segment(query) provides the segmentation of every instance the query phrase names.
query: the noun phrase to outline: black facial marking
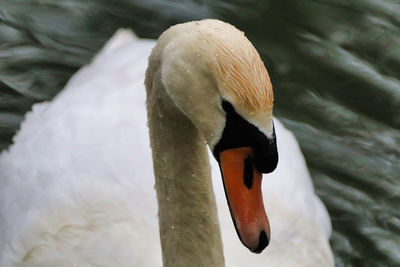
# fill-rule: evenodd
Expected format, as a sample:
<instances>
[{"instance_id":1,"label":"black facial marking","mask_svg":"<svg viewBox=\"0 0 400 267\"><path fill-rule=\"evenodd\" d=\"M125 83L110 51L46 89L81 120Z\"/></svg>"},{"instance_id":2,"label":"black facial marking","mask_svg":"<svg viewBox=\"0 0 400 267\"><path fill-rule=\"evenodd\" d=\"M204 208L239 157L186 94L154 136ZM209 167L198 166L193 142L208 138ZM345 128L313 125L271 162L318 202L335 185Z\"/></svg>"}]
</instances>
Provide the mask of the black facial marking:
<instances>
[{"instance_id":1,"label":"black facial marking","mask_svg":"<svg viewBox=\"0 0 400 267\"><path fill-rule=\"evenodd\" d=\"M244 182L245 186L249 189L251 189L253 182L253 162L251 158L249 157L245 159L244 164Z\"/></svg>"},{"instance_id":2,"label":"black facial marking","mask_svg":"<svg viewBox=\"0 0 400 267\"><path fill-rule=\"evenodd\" d=\"M257 170L263 173L267 173L271 172L276 168L278 161L278 156L276 143L275 130L273 132L273 136L271 139L266 137L257 127L247 121L238 114L236 112L233 106L228 101L222 100L222 106L226 113L226 124L221 138L215 147L213 153L215 158L219 161L219 156L221 152L227 149L237 148L251 146L254 150L254 159L253 157L254 164Z\"/></svg>"}]
</instances>

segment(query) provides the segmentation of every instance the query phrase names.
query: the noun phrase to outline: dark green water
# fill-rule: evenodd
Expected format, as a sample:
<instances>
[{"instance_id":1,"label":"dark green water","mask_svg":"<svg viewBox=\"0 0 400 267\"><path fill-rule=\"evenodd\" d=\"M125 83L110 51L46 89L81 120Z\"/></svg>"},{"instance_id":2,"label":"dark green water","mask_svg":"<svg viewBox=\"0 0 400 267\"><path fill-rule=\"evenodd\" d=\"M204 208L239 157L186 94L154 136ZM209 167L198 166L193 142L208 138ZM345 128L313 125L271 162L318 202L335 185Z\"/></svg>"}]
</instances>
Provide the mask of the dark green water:
<instances>
[{"instance_id":1,"label":"dark green water","mask_svg":"<svg viewBox=\"0 0 400 267\"><path fill-rule=\"evenodd\" d=\"M317 191L329 209L334 229L331 242L335 254L337 266L400 266L400 4L400 0L306 1L285 0L267 1L238 0L222 1L202 1L122 0L118 1L92 0L83 1L63 0L0 0L0 149L6 149L25 114L35 102L51 99L78 68L89 61L93 55L118 27L131 27L140 37L155 38L171 24L203 18L218 18L229 22L243 30L261 54L274 84L276 113L298 138L310 168Z\"/></svg>"}]
</instances>

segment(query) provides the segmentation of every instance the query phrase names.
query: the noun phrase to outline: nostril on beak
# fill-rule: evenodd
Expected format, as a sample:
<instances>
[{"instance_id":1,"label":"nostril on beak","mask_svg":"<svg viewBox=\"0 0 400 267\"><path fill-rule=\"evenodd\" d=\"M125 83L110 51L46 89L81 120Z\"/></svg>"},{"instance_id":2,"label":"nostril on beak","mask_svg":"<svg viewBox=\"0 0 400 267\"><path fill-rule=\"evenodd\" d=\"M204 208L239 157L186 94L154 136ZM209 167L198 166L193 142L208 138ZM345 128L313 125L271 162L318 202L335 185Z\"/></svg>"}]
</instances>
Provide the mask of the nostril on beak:
<instances>
[{"instance_id":1,"label":"nostril on beak","mask_svg":"<svg viewBox=\"0 0 400 267\"><path fill-rule=\"evenodd\" d=\"M260 233L259 238L259 242L258 246L255 250L251 251L255 253L260 253L268 246L269 242L269 240L265 231L263 229Z\"/></svg>"}]
</instances>

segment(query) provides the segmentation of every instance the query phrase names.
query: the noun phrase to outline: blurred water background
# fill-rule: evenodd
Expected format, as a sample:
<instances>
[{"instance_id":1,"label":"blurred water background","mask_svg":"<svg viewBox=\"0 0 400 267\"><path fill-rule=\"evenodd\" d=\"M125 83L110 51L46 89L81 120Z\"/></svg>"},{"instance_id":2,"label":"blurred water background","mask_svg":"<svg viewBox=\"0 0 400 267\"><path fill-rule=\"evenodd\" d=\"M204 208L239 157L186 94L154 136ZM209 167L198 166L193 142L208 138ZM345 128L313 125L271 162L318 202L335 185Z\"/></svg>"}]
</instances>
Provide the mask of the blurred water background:
<instances>
[{"instance_id":1,"label":"blurred water background","mask_svg":"<svg viewBox=\"0 0 400 267\"><path fill-rule=\"evenodd\" d=\"M307 1L285 0L278 1L236 0L222 1L202 0L170 1L162 0L63 0L0 0L0 150L7 149L24 116L34 103L51 99L63 86L74 72L89 61L111 35L120 27L132 28L140 37L155 38L172 24L204 18L218 18L231 23L245 32L260 53L268 69L274 86L275 100L275 113L295 134L299 141L312 175L317 192L329 210L334 229L331 241L337 266L400 266L400 4L399 0L368 0L346 1L311 0Z\"/></svg>"}]
</instances>

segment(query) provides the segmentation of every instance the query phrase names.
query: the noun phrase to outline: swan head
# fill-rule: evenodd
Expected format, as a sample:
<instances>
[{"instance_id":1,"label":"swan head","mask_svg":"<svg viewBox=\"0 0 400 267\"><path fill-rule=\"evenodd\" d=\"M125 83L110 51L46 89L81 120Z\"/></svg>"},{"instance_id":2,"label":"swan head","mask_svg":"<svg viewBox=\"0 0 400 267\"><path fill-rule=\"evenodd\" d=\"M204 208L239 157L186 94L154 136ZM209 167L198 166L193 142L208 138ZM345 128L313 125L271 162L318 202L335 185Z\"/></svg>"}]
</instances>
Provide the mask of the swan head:
<instances>
[{"instance_id":1,"label":"swan head","mask_svg":"<svg viewBox=\"0 0 400 267\"><path fill-rule=\"evenodd\" d=\"M159 49L161 65L161 79L166 91L174 103L191 121L204 137L215 158L219 163L224 184L227 200L238 236L244 245L254 252L259 253L268 245L270 238L270 227L264 208L261 189L262 173L272 172L276 168L278 157L272 116L273 98L272 86L266 69L258 53L242 32L231 25L217 20L204 20L175 25L161 35L155 50Z\"/></svg>"}]
</instances>

